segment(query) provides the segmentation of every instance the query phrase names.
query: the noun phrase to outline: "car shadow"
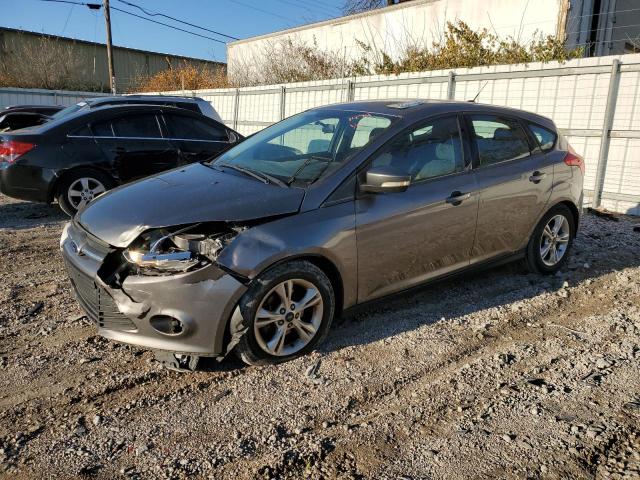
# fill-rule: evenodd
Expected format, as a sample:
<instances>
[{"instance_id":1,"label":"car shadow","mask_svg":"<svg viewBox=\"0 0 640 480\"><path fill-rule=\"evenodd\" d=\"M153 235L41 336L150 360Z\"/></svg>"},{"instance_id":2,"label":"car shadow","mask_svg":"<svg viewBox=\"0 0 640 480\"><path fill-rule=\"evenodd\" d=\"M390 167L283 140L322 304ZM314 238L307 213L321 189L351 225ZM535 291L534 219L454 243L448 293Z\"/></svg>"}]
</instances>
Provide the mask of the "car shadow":
<instances>
[{"instance_id":1,"label":"car shadow","mask_svg":"<svg viewBox=\"0 0 640 480\"><path fill-rule=\"evenodd\" d=\"M18 230L50 225L61 224L70 218L61 211L57 205L53 205L15 200L0 194L0 229Z\"/></svg>"}]
</instances>

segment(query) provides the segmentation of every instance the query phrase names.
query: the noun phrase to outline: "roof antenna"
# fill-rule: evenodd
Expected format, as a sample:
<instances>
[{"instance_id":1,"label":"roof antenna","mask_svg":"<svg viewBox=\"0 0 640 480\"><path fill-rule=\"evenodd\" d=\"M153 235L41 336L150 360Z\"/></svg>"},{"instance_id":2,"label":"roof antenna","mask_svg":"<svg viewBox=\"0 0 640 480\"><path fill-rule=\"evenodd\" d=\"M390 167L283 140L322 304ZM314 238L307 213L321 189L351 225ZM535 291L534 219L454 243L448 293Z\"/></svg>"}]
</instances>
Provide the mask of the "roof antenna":
<instances>
[{"instance_id":1,"label":"roof antenna","mask_svg":"<svg viewBox=\"0 0 640 480\"><path fill-rule=\"evenodd\" d=\"M485 81L485 82L480 89L476 95L473 99L468 101L468 102L475 103L478 98L480 94L483 90L487 84L488 82L489 81Z\"/></svg>"}]
</instances>

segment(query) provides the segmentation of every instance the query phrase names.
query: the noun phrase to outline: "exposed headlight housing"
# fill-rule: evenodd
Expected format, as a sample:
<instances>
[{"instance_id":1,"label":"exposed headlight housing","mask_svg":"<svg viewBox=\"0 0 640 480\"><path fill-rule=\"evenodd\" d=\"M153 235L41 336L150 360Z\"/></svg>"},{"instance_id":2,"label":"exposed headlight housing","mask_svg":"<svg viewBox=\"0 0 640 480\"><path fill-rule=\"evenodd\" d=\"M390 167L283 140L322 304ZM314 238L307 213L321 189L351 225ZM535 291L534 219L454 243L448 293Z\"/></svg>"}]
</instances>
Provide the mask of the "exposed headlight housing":
<instances>
[{"instance_id":1,"label":"exposed headlight housing","mask_svg":"<svg viewBox=\"0 0 640 480\"><path fill-rule=\"evenodd\" d=\"M128 248L123 252L123 256L129 263L138 268L139 273L155 275L182 272L202 267L214 261L221 250L239 232L230 228L216 229L211 233L209 228L203 227L200 223L172 232L162 229L150 231L142 235Z\"/></svg>"},{"instance_id":2,"label":"exposed headlight housing","mask_svg":"<svg viewBox=\"0 0 640 480\"><path fill-rule=\"evenodd\" d=\"M144 268L153 268L158 270L171 271L182 271L187 270L200 262L190 251L176 251L165 253L158 253L146 252L135 250L126 250L124 253L125 258L131 263Z\"/></svg>"}]
</instances>

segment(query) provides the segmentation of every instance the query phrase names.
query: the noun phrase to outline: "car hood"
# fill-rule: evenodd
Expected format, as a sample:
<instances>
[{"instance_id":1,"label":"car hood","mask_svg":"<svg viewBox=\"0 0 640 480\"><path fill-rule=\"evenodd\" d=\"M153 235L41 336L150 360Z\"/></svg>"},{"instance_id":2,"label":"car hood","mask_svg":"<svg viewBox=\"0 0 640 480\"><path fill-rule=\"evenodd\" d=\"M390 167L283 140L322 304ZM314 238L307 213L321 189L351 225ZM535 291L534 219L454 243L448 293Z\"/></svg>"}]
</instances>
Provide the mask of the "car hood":
<instances>
[{"instance_id":1,"label":"car hood","mask_svg":"<svg viewBox=\"0 0 640 480\"><path fill-rule=\"evenodd\" d=\"M304 196L304 190L263 183L239 173L222 171L200 164L194 164L180 169L176 169L126 185L102 195L81 212L76 219L84 229L99 239L113 246L122 248L127 246L143 232L149 229L212 221L239 222L298 212Z\"/></svg>"}]
</instances>

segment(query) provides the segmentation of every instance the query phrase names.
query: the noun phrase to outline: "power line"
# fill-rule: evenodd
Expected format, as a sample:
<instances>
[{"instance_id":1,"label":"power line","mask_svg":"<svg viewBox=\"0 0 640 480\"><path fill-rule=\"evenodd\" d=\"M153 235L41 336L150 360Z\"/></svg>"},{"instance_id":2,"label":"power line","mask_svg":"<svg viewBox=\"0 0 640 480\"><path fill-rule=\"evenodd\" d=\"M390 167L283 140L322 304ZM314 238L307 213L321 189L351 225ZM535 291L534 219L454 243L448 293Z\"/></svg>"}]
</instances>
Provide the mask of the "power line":
<instances>
[{"instance_id":1,"label":"power line","mask_svg":"<svg viewBox=\"0 0 640 480\"><path fill-rule=\"evenodd\" d=\"M63 36L65 32L72 14L75 7L76 6L72 4L70 8L69 13L64 24L62 31L60 35Z\"/></svg>"},{"instance_id":2,"label":"power line","mask_svg":"<svg viewBox=\"0 0 640 480\"><path fill-rule=\"evenodd\" d=\"M232 2L240 5L260 12L289 21L296 23L293 19L289 18L283 16L254 6L249 4L247 4L238 0L229 0Z\"/></svg>"},{"instance_id":3,"label":"power line","mask_svg":"<svg viewBox=\"0 0 640 480\"><path fill-rule=\"evenodd\" d=\"M222 40L217 39L210 37L178 27L142 16L119 8L111 6L111 9L124 13L131 16L157 24L180 31L186 33L216 42L223 44L226 44L226 42Z\"/></svg>"},{"instance_id":4,"label":"power line","mask_svg":"<svg viewBox=\"0 0 640 480\"><path fill-rule=\"evenodd\" d=\"M116 0L119 2L138 9L148 16L161 16L177 22L185 24L198 29L206 31L225 37L235 40L239 40L239 38L232 36L197 25L162 13L149 11L140 6L130 2L123 0Z\"/></svg>"},{"instance_id":5,"label":"power line","mask_svg":"<svg viewBox=\"0 0 640 480\"><path fill-rule=\"evenodd\" d=\"M224 41L210 37L178 27L142 16L119 8L111 6L110 8L112 9L143 20L154 23L170 28L186 33L223 44L227 44ZM92 9L98 9L95 7L101 8L102 4L80 2L71 0L39 0L44 2L63 3L75 5L82 5L87 6Z\"/></svg>"},{"instance_id":6,"label":"power line","mask_svg":"<svg viewBox=\"0 0 640 480\"><path fill-rule=\"evenodd\" d=\"M102 5L99 3L91 3L81 2L70 0L40 0L38 1L57 3L61 3L74 5L78 5L87 6L92 9L97 9L101 8Z\"/></svg>"},{"instance_id":7,"label":"power line","mask_svg":"<svg viewBox=\"0 0 640 480\"><path fill-rule=\"evenodd\" d=\"M302 7L310 13L314 14L327 15L332 16L333 19L334 14L329 12L330 11L319 5L312 6L307 4L300 1L296 2L289 0L277 0L283 3L296 7Z\"/></svg>"}]
</instances>

